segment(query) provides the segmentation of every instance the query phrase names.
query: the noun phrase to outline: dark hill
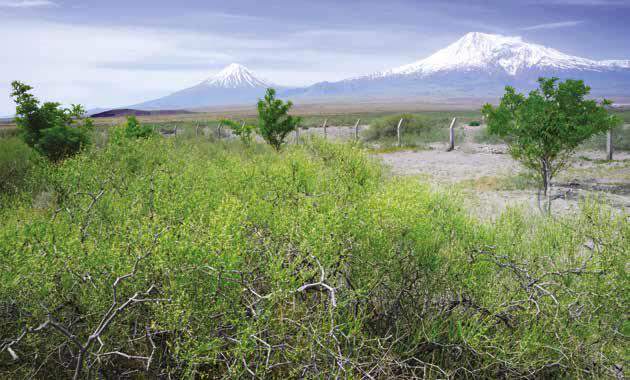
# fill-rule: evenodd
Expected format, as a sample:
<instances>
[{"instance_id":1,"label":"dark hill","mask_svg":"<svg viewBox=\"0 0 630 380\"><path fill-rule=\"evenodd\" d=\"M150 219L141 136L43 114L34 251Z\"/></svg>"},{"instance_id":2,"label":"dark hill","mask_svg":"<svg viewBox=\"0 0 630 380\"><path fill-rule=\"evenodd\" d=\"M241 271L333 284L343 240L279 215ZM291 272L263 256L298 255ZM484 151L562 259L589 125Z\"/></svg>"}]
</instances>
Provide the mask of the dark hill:
<instances>
[{"instance_id":1,"label":"dark hill","mask_svg":"<svg viewBox=\"0 0 630 380\"><path fill-rule=\"evenodd\" d=\"M185 110L154 110L150 111L131 109L115 109L97 113L90 116L93 118L118 117L131 116L131 115L138 116L157 116L164 115L187 114L192 114L193 112Z\"/></svg>"}]
</instances>

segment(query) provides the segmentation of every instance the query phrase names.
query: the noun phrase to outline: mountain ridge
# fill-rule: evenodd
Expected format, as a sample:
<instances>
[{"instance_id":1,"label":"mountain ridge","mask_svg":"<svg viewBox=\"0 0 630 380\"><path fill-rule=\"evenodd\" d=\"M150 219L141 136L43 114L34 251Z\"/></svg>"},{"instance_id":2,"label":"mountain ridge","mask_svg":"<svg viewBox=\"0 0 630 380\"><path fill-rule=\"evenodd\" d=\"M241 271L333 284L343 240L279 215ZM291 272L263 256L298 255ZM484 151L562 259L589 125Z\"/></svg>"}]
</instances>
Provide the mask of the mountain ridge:
<instances>
[{"instance_id":1,"label":"mountain ridge","mask_svg":"<svg viewBox=\"0 0 630 380\"><path fill-rule=\"evenodd\" d=\"M593 95L618 96L630 96L630 60L595 60L566 54L553 48L525 41L522 37L472 32L423 59L386 70L333 82L319 82L309 86L292 88L282 88L258 77L246 67L237 63L230 64L218 73L196 85L161 98L131 106L136 109L187 109L214 106L251 104L264 95L266 88L276 87L279 97L303 101L329 99L382 99L421 96L450 97L495 97L500 95L507 84L522 90L529 90L537 87L537 78L554 76L563 79L582 79L593 88Z\"/></svg>"},{"instance_id":2,"label":"mountain ridge","mask_svg":"<svg viewBox=\"0 0 630 380\"><path fill-rule=\"evenodd\" d=\"M274 86L269 82L259 78L251 71L243 65L236 63L232 63L216 74L196 85L173 93L164 97L133 105L126 108L149 110L162 109L187 109L215 105L235 105L249 103L264 95L267 88Z\"/></svg>"}]
</instances>

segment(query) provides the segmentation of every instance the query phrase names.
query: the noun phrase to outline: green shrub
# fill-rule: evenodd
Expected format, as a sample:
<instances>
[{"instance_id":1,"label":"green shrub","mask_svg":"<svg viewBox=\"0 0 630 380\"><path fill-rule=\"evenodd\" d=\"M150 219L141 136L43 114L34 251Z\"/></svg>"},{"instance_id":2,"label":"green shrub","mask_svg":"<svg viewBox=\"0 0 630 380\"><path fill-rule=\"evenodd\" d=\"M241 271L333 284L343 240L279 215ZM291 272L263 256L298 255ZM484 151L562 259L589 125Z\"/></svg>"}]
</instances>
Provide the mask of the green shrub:
<instances>
[{"instance_id":1,"label":"green shrub","mask_svg":"<svg viewBox=\"0 0 630 380\"><path fill-rule=\"evenodd\" d=\"M41 135L36 146L36 148L46 156L51 161L56 162L76 154L84 147L90 145L90 139L87 133L80 129L66 126L55 126L41 131Z\"/></svg>"},{"instance_id":2,"label":"green shrub","mask_svg":"<svg viewBox=\"0 0 630 380\"><path fill-rule=\"evenodd\" d=\"M22 187L32 168L37 163L37 153L30 148L16 136L8 139L0 139L0 193L19 191Z\"/></svg>"},{"instance_id":3,"label":"green shrub","mask_svg":"<svg viewBox=\"0 0 630 380\"><path fill-rule=\"evenodd\" d=\"M403 119L402 129L401 132L407 141L412 141L417 144L421 143L442 142L448 141L448 137L449 133L448 128L450 121L446 118L432 118L421 115L411 114L403 114L384 117L374 120L368 129L363 132L363 137L368 141L373 141L393 138L397 136L397 126L401 118Z\"/></svg>"},{"instance_id":4,"label":"green shrub","mask_svg":"<svg viewBox=\"0 0 630 380\"><path fill-rule=\"evenodd\" d=\"M467 124L470 126L479 126L482 124L478 121L472 121Z\"/></svg>"},{"instance_id":5,"label":"green shrub","mask_svg":"<svg viewBox=\"0 0 630 380\"><path fill-rule=\"evenodd\" d=\"M251 145L253 141L253 134L256 129L256 126L247 124L244 122L241 124L228 119L221 120L221 124L226 125L230 128L236 136L238 136L242 143L247 146Z\"/></svg>"},{"instance_id":6,"label":"green shrub","mask_svg":"<svg viewBox=\"0 0 630 380\"><path fill-rule=\"evenodd\" d=\"M439 192L413 179L384 178L380 166L356 146L331 144L318 140L277 153L261 143L244 150L241 143L153 139L141 139L125 145L111 144L101 150L90 150L51 168L50 177L57 194L57 203L47 209L34 209L29 200L16 199L2 214L0 238L0 378L72 377L78 362L77 343L91 342L83 354L78 378L102 377L177 378L569 378L610 376L626 358L628 285L626 272L630 226L626 216L586 203L581 214L567 219L531 218L509 211L493 224L483 225L466 214L457 195ZM98 340L90 337L107 321ZM112 309L113 287L116 283L116 303Z\"/></svg>"},{"instance_id":7,"label":"green shrub","mask_svg":"<svg viewBox=\"0 0 630 380\"><path fill-rule=\"evenodd\" d=\"M132 115L127 117L127 122L125 128L125 134L127 138L135 139L140 138L147 138L153 136L155 133L153 129L150 125L145 125L140 123L134 115Z\"/></svg>"},{"instance_id":8,"label":"green shrub","mask_svg":"<svg viewBox=\"0 0 630 380\"><path fill-rule=\"evenodd\" d=\"M52 161L58 161L78 153L83 148L90 144L89 135L93 129L93 125L90 119L86 119L77 126L76 121L82 118L86 111L79 105L73 105L70 109L61 107L59 103L48 102L41 104L30 92L33 88L16 81L11 84L13 89L11 96L17 104L16 111L16 124L22 131L21 135L27 144Z\"/></svg>"}]
</instances>

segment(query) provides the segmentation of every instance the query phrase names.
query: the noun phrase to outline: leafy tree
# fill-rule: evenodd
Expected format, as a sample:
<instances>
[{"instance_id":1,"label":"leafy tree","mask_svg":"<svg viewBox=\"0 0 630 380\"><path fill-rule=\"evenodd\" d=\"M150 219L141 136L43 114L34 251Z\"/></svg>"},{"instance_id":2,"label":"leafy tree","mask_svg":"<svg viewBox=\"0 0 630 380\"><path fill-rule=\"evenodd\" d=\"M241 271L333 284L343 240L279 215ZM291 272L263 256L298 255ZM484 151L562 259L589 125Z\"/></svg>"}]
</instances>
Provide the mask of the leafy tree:
<instances>
[{"instance_id":1,"label":"leafy tree","mask_svg":"<svg viewBox=\"0 0 630 380\"><path fill-rule=\"evenodd\" d=\"M244 122L241 124L228 119L223 119L220 123L230 127L234 133L234 134L238 136L243 143L243 144L247 146L251 145L253 138L253 133L257 127L253 125L248 125Z\"/></svg>"},{"instance_id":2,"label":"leafy tree","mask_svg":"<svg viewBox=\"0 0 630 380\"><path fill-rule=\"evenodd\" d=\"M488 133L499 136L507 141L511 155L526 167L538 173L540 188L538 200L541 206L541 190L547 198L546 211L550 212L550 198L549 189L551 181L567 164L570 157L579 145L594 135L605 132L620 123L619 119L609 114L605 107L612 103L605 99L601 103L585 98L590 92L590 87L580 80L567 80L560 83L558 78L539 78L539 89L530 92L528 96L517 93L514 88L508 86L498 108L486 103L482 110L488 121Z\"/></svg>"},{"instance_id":3,"label":"leafy tree","mask_svg":"<svg viewBox=\"0 0 630 380\"><path fill-rule=\"evenodd\" d=\"M61 108L61 104L54 102L46 102L41 105L38 99L31 93L32 87L17 81L13 81L11 96L16 104L16 123L21 129L24 142L52 161L58 161L79 152L84 147L90 144L89 132L94 128L91 119L84 119L85 109L80 105L73 104L70 108ZM76 123L76 122L83 119L83 123Z\"/></svg>"},{"instance_id":4,"label":"leafy tree","mask_svg":"<svg viewBox=\"0 0 630 380\"><path fill-rule=\"evenodd\" d=\"M276 90L271 88L267 90L264 99L259 100L258 104L259 124L258 129L260 134L266 142L270 144L275 150L279 151L287 136L290 132L294 131L301 121L301 118L289 115L288 113L293 104L289 101L285 103L281 100L276 98Z\"/></svg>"}]
</instances>

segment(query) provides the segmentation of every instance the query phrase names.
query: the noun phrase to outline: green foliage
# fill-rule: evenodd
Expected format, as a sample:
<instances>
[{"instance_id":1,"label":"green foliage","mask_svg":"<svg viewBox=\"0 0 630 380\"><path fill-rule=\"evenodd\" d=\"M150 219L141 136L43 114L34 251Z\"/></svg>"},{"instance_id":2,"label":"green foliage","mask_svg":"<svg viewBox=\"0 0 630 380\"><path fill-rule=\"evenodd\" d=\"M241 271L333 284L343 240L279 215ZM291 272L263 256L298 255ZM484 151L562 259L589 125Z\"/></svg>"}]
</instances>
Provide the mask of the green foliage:
<instances>
[{"instance_id":1,"label":"green foliage","mask_svg":"<svg viewBox=\"0 0 630 380\"><path fill-rule=\"evenodd\" d=\"M256 129L256 126L247 124L244 121L240 124L231 120L227 119L223 119L220 123L228 126L232 129L233 133L238 136L243 144L247 146L250 146L253 140L253 134Z\"/></svg>"},{"instance_id":2,"label":"green foliage","mask_svg":"<svg viewBox=\"0 0 630 380\"><path fill-rule=\"evenodd\" d=\"M41 105L34 95L30 93L32 87L15 80L12 84L12 91L11 96L16 103L16 123L21 130L24 142L52 161L58 161L75 154L90 143L89 133L93 130L93 125L90 119L86 119L79 125L74 125L78 119L82 119L85 111L81 105L71 105L71 108L61 108L60 103L46 102Z\"/></svg>"},{"instance_id":3,"label":"green foliage","mask_svg":"<svg viewBox=\"0 0 630 380\"><path fill-rule=\"evenodd\" d=\"M31 170L38 160L37 153L34 151L18 138L12 137L13 138L0 139L0 193L11 192L16 192L20 190L24 184L26 179L29 175Z\"/></svg>"},{"instance_id":4,"label":"green foliage","mask_svg":"<svg viewBox=\"0 0 630 380\"><path fill-rule=\"evenodd\" d=\"M447 115L439 117L428 116L419 114L402 114L384 117L374 120L368 129L363 133L363 137L368 141L387 141L393 139L397 136L397 126L401 118L403 119L402 129L403 139L406 145L417 145L435 142L443 142L448 141L448 128L450 121Z\"/></svg>"},{"instance_id":5,"label":"green foliage","mask_svg":"<svg viewBox=\"0 0 630 380\"><path fill-rule=\"evenodd\" d=\"M478 121L472 121L467 124L470 126L479 126L482 124Z\"/></svg>"},{"instance_id":6,"label":"green foliage","mask_svg":"<svg viewBox=\"0 0 630 380\"><path fill-rule=\"evenodd\" d=\"M127 117L127 122L125 128L125 137L132 139L143 138L147 138L156 134L153 129L150 125L142 124L138 121L134 114Z\"/></svg>"},{"instance_id":7,"label":"green foliage","mask_svg":"<svg viewBox=\"0 0 630 380\"><path fill-rule=\"evenodd\" d=\"M77 364L76 345L51 325L12 344L27 328L36 328L50 317L80 342L86 342L112 306L112 285L121 275L132 274L118 283L116 308L131 298L130 305L112 319L100 340L87 349L80 378L102 377L177 378L568 378L611 376L627 356L628 254L630 227L627 215L586 203L581 214L567 219L530 218L510 210L492 224L484 225L468 216L456 195L440 192L416 180L384 177L379 166L355 145L336 145L317 140L276 153L260 143L247 150L236 142L209 143L203 140L141 139L125 145L110 144L102 150L91 150L50 168L46 175L55 190L48 208L35 208L27 197L16 197L0 213L0 378L68 378Z\"/></svg>"},{"instance_id":8,"label":"green foliage","mask_svg":"<svg viewBox=\"0 0 630 380\"><path fill-rule=\"evenodd\" d=\"M566 164L568 159L578 146L593 136L611 129L620 123L619 119L611 115L605 108L611 103L605 100L600 104L593 100L585 99L591 89L579 80L567 80L559 83L557 78L539 78L540 88L532 92L527 96L517 93L513 88L508 86L499 106L495 108L487 103L482 110L488 121L488 132L503 138L507 141L512 156L526 167L538 173L541 187L546 195L551 180Z\"/></svg>"},{"instance_id":9,"label":"green foliage","mask_svg":"<svg viewBox=\"0 0 630 380\"><path fill-rule=\"evenodd\" d=\"M288 134L296 129L302 118L289 115L288 113L292 106L292 102L288 101L286 103L279 99L276 99L276 93L275 89L269 88L263 100L262 98L257 104L259 121L258 130L262 138L277 151L279 151Z\"/></svg>"}]
</instances>

